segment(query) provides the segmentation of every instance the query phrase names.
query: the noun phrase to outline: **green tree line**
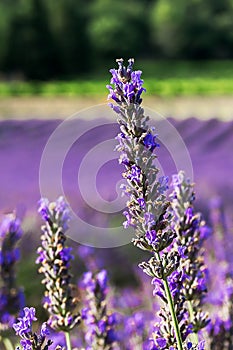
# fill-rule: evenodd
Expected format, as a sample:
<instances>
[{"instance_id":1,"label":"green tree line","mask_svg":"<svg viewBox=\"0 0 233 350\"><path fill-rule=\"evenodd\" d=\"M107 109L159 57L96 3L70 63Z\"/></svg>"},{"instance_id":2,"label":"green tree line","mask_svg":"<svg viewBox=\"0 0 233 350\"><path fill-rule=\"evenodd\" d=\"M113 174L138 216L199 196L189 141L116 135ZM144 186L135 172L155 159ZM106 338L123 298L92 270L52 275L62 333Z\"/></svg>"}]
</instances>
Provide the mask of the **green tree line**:
<instances>
[{"instance_id":1,"label":"green tree line","mask_svg":"<svg viewBox=\"0 0 233 350\"><path fill-rule=\"evenodd\" d=\"M126 0L58 0L54 1L38 0L0 0L0 72L4 75L19 74L28 79L46 80L55 78L72 77L101 68L106 61L117 57L168 58L191 59L228 59L233 57L233 0Z\"/></svg>"}]
</instances>

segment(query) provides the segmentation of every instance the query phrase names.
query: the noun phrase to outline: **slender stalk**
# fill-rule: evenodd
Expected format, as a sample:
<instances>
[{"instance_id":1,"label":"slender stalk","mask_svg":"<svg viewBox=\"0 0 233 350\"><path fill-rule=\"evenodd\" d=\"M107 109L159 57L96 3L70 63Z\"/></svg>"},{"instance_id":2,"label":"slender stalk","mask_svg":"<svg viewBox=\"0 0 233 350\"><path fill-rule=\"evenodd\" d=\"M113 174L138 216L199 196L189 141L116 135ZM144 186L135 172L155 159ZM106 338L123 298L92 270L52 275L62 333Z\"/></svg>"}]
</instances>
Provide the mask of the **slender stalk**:
<instances>
[{"instance_id":1,"label":"slender stalk","mask_svg":"<svg viewBox=\"0 0 233 350\"><path fill-rule=\"evenodd\" d=\"M188 308L190 317L190 321L193 322L194 318L193 307L191 302L190 300L186 303L188 304ZM192 332L194 333L191 333L189 337L190 337L190 339L194 345L197 345L198 343L198 336L197 332Z\"/></svg>"},{"instance_id":2,"label":"slender stalk","mask_svg":"<svg viewBox=\"0 0 233 350\"><path fill-rule=\"evenodd\" d=\"M67 349L68 350L72 350L71 344L70 333L68 332L64 332L65 334Z\"/></svg>"},{"instance_id":3,"label":"slender stalk","mask_svg":"<svg viewBox=\"0 0 233 350\"><path fill-rule=\"evenodd\" d=\"M168 302L169 307L173 322L175 334L177 342L177 345L179 350L183 350L181 334L180 331L176 315L173 300L170 291L167 279L165 278L164 277L163 281L166 295Z\"/></svg>"},{"instance_id":4,"label":"slender stalk","mask_svg":"<svg viewBox=\"0 0 233 350\"><path fill-rule=\"evenodd\" d=\"M177 318L173 301L168 282L166 277L164 277L163 280L164 286L169 308L173 323L178 350L183 350L182 339L181 335ZM160 255L158 252L156 255L159 260L161 260Z\"/></svg>"},{"instance_id":5,"label":"slender stalk","mask_svg":"<svg viewBox=\"0 0 233 350\"><path fill-rule=\"evenodd\" d=\"M5 338L2 338L2 340L4 344L6 350L14 350L14 348L12 344L9 339Z\"/></svg>"}]
</instances>

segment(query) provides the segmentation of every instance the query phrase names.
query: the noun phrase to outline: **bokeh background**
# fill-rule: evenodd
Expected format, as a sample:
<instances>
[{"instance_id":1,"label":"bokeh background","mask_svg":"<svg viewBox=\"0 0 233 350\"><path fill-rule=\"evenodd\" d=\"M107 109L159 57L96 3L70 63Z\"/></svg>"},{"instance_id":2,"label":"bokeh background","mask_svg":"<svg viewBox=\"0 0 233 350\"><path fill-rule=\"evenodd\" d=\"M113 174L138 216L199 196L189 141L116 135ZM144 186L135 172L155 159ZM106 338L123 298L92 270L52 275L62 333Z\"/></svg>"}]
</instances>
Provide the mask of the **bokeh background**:
<instances>
[{"instance_id":1,"label":"bokeh background","mask_svg":"<svg viewBox=\"0 0 233 350\"><path fill-rule=\"evenodd\" d=\"M2 215L15 209L23 221L26 236L22 241L23 259L27 258L27 263L22 261L19 270L19 282L25 285L25 291L29 303L34 301L32 291L39 287L39 280L33 263L39 239L39 222L36 214L37 202L40 198L39 185L39 170L41 155L48 139L57 126L66 118L82 109L106 102L108 93L106 87L110 79L109 69L116 66L115 59L135 57L135 69L142 69L146 90L144 104L169 119L183 138L192 159L197 192L197 209L202 209L208 222L212 203L217 200L227 218L228 226L232 228L233 142L233 0L127 0L59 0L55 1L35 0L0 0L0 203L0 210ZM130 246L105 251L97 250L96 255L105 256L111 275L118 285L132 283L132 263L139 262L141 253ZM74 177L67 197L87 220L92 220L97 225L111 225L122 221L120 214L113 220L94 211L76 193L77 184ZM103 167L98 176L99 190L107 200L112 201L116 193L114 182L120 180L120 169L116 160L106 166L103 159ZM68 161L68 169L77 172L81 155L102 140L103 135L97 129L95 134L87 135L72 153ZM127 268L119 274L118 263L127 260L131 261ZM114 116L110 110L108 115L101 115L100 123L105 120L115 122ZM116 127L107 131L103 136L113 138L117 132ZM79 123L89 123L90 129L93 118L100 118L91 113L88 120L81 119ZM166 151L162 146L158 154L166 163ZM175 170L167 164L168 176Z\"/></svg>"},{"instance_id":2,"label":"bokeh background","mask_svg":"<svg viewBox=\"0 0 233 350\"><path fill-rule=\"evenodd\" d=\"M1 42L0 65L2 74L14 77L14 74L22 78L42 80L72 78L96 71L103 73L106 69L106 62L112 62L113 57L134 57L153 60L158 59L186 59L190 60L217 59L231 59L233 55L232 28L233 5L231 0L215 1L204 1L192 0L188 2L181 0L174 1L168 0L130 0L126 2L122 0L116 2L111 0L66 0L53 1L33 0L17 0L7 1L1 0Z\"/></svg>"}]
</instances>

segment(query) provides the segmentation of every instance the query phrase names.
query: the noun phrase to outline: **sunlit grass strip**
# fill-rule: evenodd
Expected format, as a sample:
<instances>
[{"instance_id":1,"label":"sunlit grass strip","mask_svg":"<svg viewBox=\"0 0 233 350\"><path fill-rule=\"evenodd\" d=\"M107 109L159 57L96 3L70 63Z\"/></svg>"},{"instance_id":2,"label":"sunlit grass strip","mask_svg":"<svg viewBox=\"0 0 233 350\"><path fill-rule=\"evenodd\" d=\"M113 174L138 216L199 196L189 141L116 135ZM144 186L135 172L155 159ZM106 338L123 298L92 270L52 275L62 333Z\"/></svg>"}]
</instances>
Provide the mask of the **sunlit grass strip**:
<instances>
[{"instance_id":1,"label":"sunlit grass strip","mask_svg":"<svg viewBox=\"0 0 233 350\"><path fill-rule=\"evenodd\" d=\"M105 94L104 87L106 85L106 81L102 80L94 81L96 80L82 80L78 81L72 81L36 82L0 82L0 98L15 96L43 96L48 97L65 96L69 97L78 96L100 96ZM196 95L207 96L228 95L232 95L233 91L233 80L231 77L222 79L214 78L194 78L184 79L178 78L158 79L149 77L146 81L145 88L146 86L148 92L147 95L150 96L155 95L164 97L183 96L191 96Z\"/></svg>"},{"instance_id":2,"label":"sunlit grass strip","mask_svg":"<svg viewBox=\"0 0 233 350\"><path fill-rule=\"evenodd\" d=\"M157 80L150 78L147 80L145 85L150 95L169 96L177 96L208 95L214 95L212 96L221 95L231 95L233 91L233 79L226 79L204 78L195 78L187 79L171 78L164 80Z\"/></svg>"}]
</instances>

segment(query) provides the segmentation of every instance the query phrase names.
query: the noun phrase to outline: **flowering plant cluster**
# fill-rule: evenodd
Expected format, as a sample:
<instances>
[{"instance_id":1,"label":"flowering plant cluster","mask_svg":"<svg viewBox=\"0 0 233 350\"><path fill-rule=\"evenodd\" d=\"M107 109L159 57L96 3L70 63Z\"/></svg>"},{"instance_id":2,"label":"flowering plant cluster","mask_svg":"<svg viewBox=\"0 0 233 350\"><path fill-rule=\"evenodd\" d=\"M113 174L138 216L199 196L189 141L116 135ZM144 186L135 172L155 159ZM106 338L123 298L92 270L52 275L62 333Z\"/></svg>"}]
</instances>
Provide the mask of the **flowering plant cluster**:
<instances>
[{"instance_id":1,"label":"flowering plant cluster","mask_svg":"<svg viewBox=\"0 0 233 350\"><path fill-rule=\"evenodd\" d=\"M123 67L123 60L118 60L119 70L111 70L112 76L111 84L114 84L114 89L109 85L110 97L117 103L117 107L110 105L119 116L120 132L117 138L119 142L117 149L120 153L120 162L126 167L122 177L127 178L127 185L122 189L128 198L125 214L126 218L125 227L134 226L136 233L136 237L133 241L138 247L151 253L152 257L139 265L145 273L152 277L152 282L155 286L154 293L159 296L163 303L159 313L160 320L155 325L153 335L153 345L155 349L172 349L175 345L181 350L188 336L192 331L192 326L188 319L188 312L183 296L179 292L187 277L181 266L183 251L178 249L174 242L176 237L170 203L167 199L165 194L168 187L168 179L164 177L158 177L159 170L153 161L157 157L152 153L158 146L156 136L147 124L148 120L141 105L141 93L145 90L142 86L141 71L132 72L133 60L130 58L128 68Z\"/></svg>"},{"instance_id":2,"label":"flowering plant cluster","mask_svg":"<svg viewBox=\"0 0 233 350\"><path fill-rule=\"evenodd\" d=\"M212 231L194 205L195 197L193 185L182 170L172 177L172 181L161 175L155 161L157 157L156 152L160 145L154 128L150 127L142 105L142 95L145 90L141 76L142 71L133 71L134 60L130 58L125 68L123 59L118 59L118 69L110 70L112 76L109 88L110 106L117 115L120 131L116 138L118 142L116 149L119 153L119 162L123 168L123 176L125 183L122 187L122 191L126 198L125 220L123 225L126 229L130 227L136 232L132 243L142 251L143 260L133 274L138 286L132 284L119 288L113 287L109 280L108 273L103 267L106 263L93 247L80 246L75 250L69 246L67 237L70 215L69 206L62 197L53 202L43 198L39 201L39 213L43 222L41 229L41 242L37 252L36 262L39 266L38 273L43 276L41 282L45 291L41 297L44 310L26 306L23 290L18 284L15 271L19 256L18 244L22 237L22 231L19 220L14 214L8 215L3 219L0 230L0 349L11 350L94 350L232 350L233 342L233 287L231 259L222 247L229 234L219 204L212 205L210 215L212 222ZM14 329L18 341L9 333ZM87 270L83 275L80 261ZM78 257L78 266L74 258L76 250ZM73 275L80 267L80 276ZM33 323L37 323L35 333Z\"/></svg>"},{"instance_id":3,"label":"flowering plant cluster","mask_svg":"<svg viewBox=\"0 0 233 350\"><path fill-rule=\"evenodd\" d=\"M42 199L39 204L39 212L46 224L42 228L43 233L41 237L41 247L38 248L39 257L37 258L36 262L40 264L39 273L43 273L44 277L42 282L46 287L44 303L44 307L48 310L50 317L48 323L53 329L68 331L80 322L80 316L79 312L76 312L77 304L77 300L75 297L75 286L71 284L70 263L72 259L71 249L65 245L66 238L65 233L68 227L69 214L68 207L61 196L56 202L49 203L47 199Z\"/></svg>"},{"instance_id":4,"label":"flowering plant cluster","mask_svg":"<svg viewBox=\"0 0 233 350\"><path fill-rule=\"evenodd\" d=\"M192 205L194 198L193 187L182 172L173 177L171 199L166 193L168 189L168 178L159 176L159 171L154 162L156 156L154 152L159 146L154 130L148 126L149 117L145 116L144 110L141 106L142 100L141 94L145 91L141 77L141 71L133 71L134 59L130 59L126 68L123 59L117 59L118 69L109 70L112 75L111 84L107 86L110 92L109 96L115 103L110 103L110 107L117 113L120 132L117 137L119 143L116 150L120 152L119 161L124 167L123 177L127 180L127 184L123 186L123 192L127 197L124 228L131 226L135 229L136 237L133 241L136 246L149 252L152 256L149 260L139 264L145 273L152 277L154 288L153 294L158 296L163 304L158 313L159 320L155 322L152 337L151 349L204 349L204 342L199 340L201 335L201 330L207 326L210 321L207 312L202 309L207 291L207 268L205 264L203 244L210 232L200 214L195 213Z\"/></svg>"},{"instance_id":5,"label":"flowering plant cluster","mask_svg":"<svg viewBox=\"0 0 233 350\"><path fill-rule=\"evenodd\" d=\"M0 276L1 280L0 285L0 330L5 330L12 326L16 316L24 305L24 294L22 288L17 286L15 266L20 256L19 247L18 249L17 245L22 235L22 230L20 224L20 220L16 218L15 214L13 213L5 216L0 226Z\"/></svg>"},{"instance_id":6,"label":"flowering plant cluster","mask_svg":"<svg viewBox=\"0 0 233 350\"><path fill-rule=\"evenodd\" d=\"M82 281L82 287L86 294L86 306L82 310L82 318L86 326L85 338L87 343L90 346L86 349L90 350L94 348L97 350L102 350L100 349L108 350L113 349L112 344L117 340L116 335L114 331L114 326L116 322L116 318L113 313L109 314L107 311L107 303L106 299L107 291L107 273L105 270L101 270L101 271L95 274L91 272L86 272Z\"/></svg>"}]
</instances>

